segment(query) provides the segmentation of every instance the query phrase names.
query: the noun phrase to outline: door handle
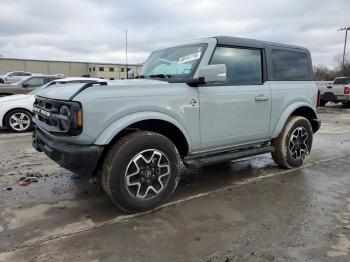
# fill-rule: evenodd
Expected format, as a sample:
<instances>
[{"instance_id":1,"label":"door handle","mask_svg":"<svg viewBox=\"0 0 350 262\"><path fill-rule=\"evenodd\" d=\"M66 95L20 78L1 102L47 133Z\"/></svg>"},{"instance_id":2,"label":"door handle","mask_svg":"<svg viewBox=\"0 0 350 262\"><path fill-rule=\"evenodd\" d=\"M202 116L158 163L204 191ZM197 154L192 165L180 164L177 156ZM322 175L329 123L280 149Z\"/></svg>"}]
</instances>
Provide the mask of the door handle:
<instances>
[{"instance_id":1,"label":"door handle","mask_svg":"<svg viewBox=\"0 0 350 262\"><path fill-rule=\"evenodd\" d=\"M269 99L269 97L267 96L261 95L259 95L255 97L255 101L259 102L264 101L268 101Z\"/></svg>"},{"instance_id":2,"label":"door handle","mask_svg":"<svg viewBox=\"0 0 350 262\"><path fill-rule=\"evenodd\" d=\"M194 99L192 99L190 103L193 107L197 104L197 101Z\"/></svg>"}]
</instances>

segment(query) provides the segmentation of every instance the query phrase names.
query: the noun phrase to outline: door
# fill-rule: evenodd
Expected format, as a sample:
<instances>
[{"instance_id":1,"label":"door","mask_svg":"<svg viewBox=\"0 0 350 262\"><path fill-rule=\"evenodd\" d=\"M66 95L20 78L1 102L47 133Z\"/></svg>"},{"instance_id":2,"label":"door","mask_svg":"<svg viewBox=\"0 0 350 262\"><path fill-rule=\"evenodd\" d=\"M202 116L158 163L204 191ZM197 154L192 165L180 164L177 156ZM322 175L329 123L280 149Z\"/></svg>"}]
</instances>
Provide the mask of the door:
<instances>
[{"instance_id":1,"label":"door","mask_svg":"<svg viewBox=\"0 0 350 262\"><path fill-rule=\"evenodd\" d=\"M20 77L19 72L14 72L10 74L9 74L7 78L6 77L6 82L9 83L14 83L20 81L21 78Z\"/></svg>"},{"instance_id":2,"label":"door","mask_svg":"<svg viewBox=\"0 0 350 262\"><path fill-rule=\"evenodd\" d=\"M202 151L234 146L266 140L269 132L271 107L271 93L268 84L263 81L264 70L263 65L263 51L260 49L255 49L232 47L217 47L211 60L210 64L225 64L227 68L227 79L225 84L221 85L206 85L199 87L200 115L201 147Z\"/></svg>"},{"instance_id":3,"label":"door","mask_svg":"<svg viewBox=\"0 0 350 262\"><path fill-rule=\"evenodd\" d=\"M43 77L31 77L23 82L22 87L19 88L19 93L28 93L33 90L37 87L41 86L45 84L45 78Z\"/></svg>"}]
</instances>

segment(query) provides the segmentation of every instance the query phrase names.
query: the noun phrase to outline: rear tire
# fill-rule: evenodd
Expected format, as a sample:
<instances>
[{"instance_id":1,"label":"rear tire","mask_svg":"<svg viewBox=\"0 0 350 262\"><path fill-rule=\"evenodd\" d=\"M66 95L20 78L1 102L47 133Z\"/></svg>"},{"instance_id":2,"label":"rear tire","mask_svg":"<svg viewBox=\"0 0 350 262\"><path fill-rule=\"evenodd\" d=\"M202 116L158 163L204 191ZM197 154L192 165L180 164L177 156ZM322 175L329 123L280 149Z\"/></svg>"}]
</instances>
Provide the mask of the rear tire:
<instances>
[{"instance_id":1,"label":"rear tire","mask_svg":"<svg viewBox=\"0 0 350 262\"><path fill-rule=\"evenodd\" d=\"M291 116L280 134L276 139L273 139L272 144L274 147L275 151L271 153L274 161L281 167L290 169L290 168L302 166L305 158L311 151L313 137L313 133L311 125L307 119L303 117L299 116Z\"/></svg>"},{"instance_id":2,"label":"rear tire","mask_svg":"<svg viewBox=\"0 0 350 262\"><path fill-rule=\"evenodd\" d=\"M350 101L343 101L342 104L346 107L350 107Z\"/></svg>"},{"instance_id":3,"label":"rear tire","mask_svg":"<svg viewBox=\"0 0 350 262\"><path fill-rule=\"evenodd\" d=\"M320 106L323 107L326 105L327 101L323 100L320 100Z\"/></svg>"},{"instance_id":4,"label":"rear tire","mask_svg":"<svg viewBox=\"0 0 350 262\"><path fill-rule=\"evenodd\" d=\"M12 132L19 133L27 132L31 130L33 126L32 120L32 116L30 112L26 110L20 109L16 109L9 111L5 116L5 124L6 128Z\"/></svg>"},{"instance_id":5,"label":"rear tire","mask_svg":"<svg viewBox=\"0 0 350 262\"><path fill-rule=\"evenodd\" d=\"M103 188L107 195L115 205L127 212L140 212L154 209L160 205L171 197L178 183L180 175L180 159L179 154L174 144L167 138L157 133L142 131L138 131L127 135L119 140L111 147L103 161L100 173Z\"/></svg>"}]
</instances>

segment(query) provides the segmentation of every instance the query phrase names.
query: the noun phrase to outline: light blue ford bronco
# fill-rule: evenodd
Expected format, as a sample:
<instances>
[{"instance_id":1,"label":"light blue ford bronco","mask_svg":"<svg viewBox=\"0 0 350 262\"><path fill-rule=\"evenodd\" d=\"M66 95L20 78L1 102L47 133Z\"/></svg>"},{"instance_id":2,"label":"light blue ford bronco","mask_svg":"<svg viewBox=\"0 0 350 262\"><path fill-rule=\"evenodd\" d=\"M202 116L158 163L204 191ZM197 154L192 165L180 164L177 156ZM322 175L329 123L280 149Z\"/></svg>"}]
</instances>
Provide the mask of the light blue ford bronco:
<instances>
[{"instance_id":1,"label":"light blue ford bronco","mask_svg":"<svg viewBox=\"0 0 350 262\"><path fill-rule=\"evenodd\" d=\"M128 212L138 212L153 209L170 198L179 181L181 162L187 166L203 166L270 152L275 162L283 168L299 167L310 152L314 133L321 127L315 110L319 99L318 90L314 82L311 58L308 49L289 45L241 38L219 36L182 43L176 46L153 52L144 64L141 74L134 79L97 83L73 84L46 89L37 95L34 105L34 115L35 131L33 135L33 145L38 151L42 151L64 168L81 175L97 174L108 197L121 209Z\"/></svg>"}]
</instances>

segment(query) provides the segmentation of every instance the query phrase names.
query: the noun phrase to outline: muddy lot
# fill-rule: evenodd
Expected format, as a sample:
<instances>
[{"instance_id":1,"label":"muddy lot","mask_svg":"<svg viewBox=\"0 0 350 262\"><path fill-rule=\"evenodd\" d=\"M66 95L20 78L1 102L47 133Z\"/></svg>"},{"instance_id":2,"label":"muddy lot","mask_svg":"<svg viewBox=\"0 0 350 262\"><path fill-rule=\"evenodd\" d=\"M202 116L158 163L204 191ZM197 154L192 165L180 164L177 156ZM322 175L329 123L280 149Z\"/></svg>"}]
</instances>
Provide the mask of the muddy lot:
<instances>
[{"instance_id":1,"label":"muddy lot","mask_svg":"<svg viewBox=\"0 0 350 262\"><path fill-rule=\"evenodd\" d=\"M60 168L43 154L35 152L31 147L31 134L15 135L0 131L0 261L189 261L350 261L350 110L337 105L319 109L319 114L323 122L321 130L315 135L313 150L304 167L296 170L284 170L277 167L268 154L232 162L227 164L197 169L183 169L181 181L172 200L153 213L126 215L113 206L105 197L96 180L76 177Z\"/></svg>"}]
</instances>

